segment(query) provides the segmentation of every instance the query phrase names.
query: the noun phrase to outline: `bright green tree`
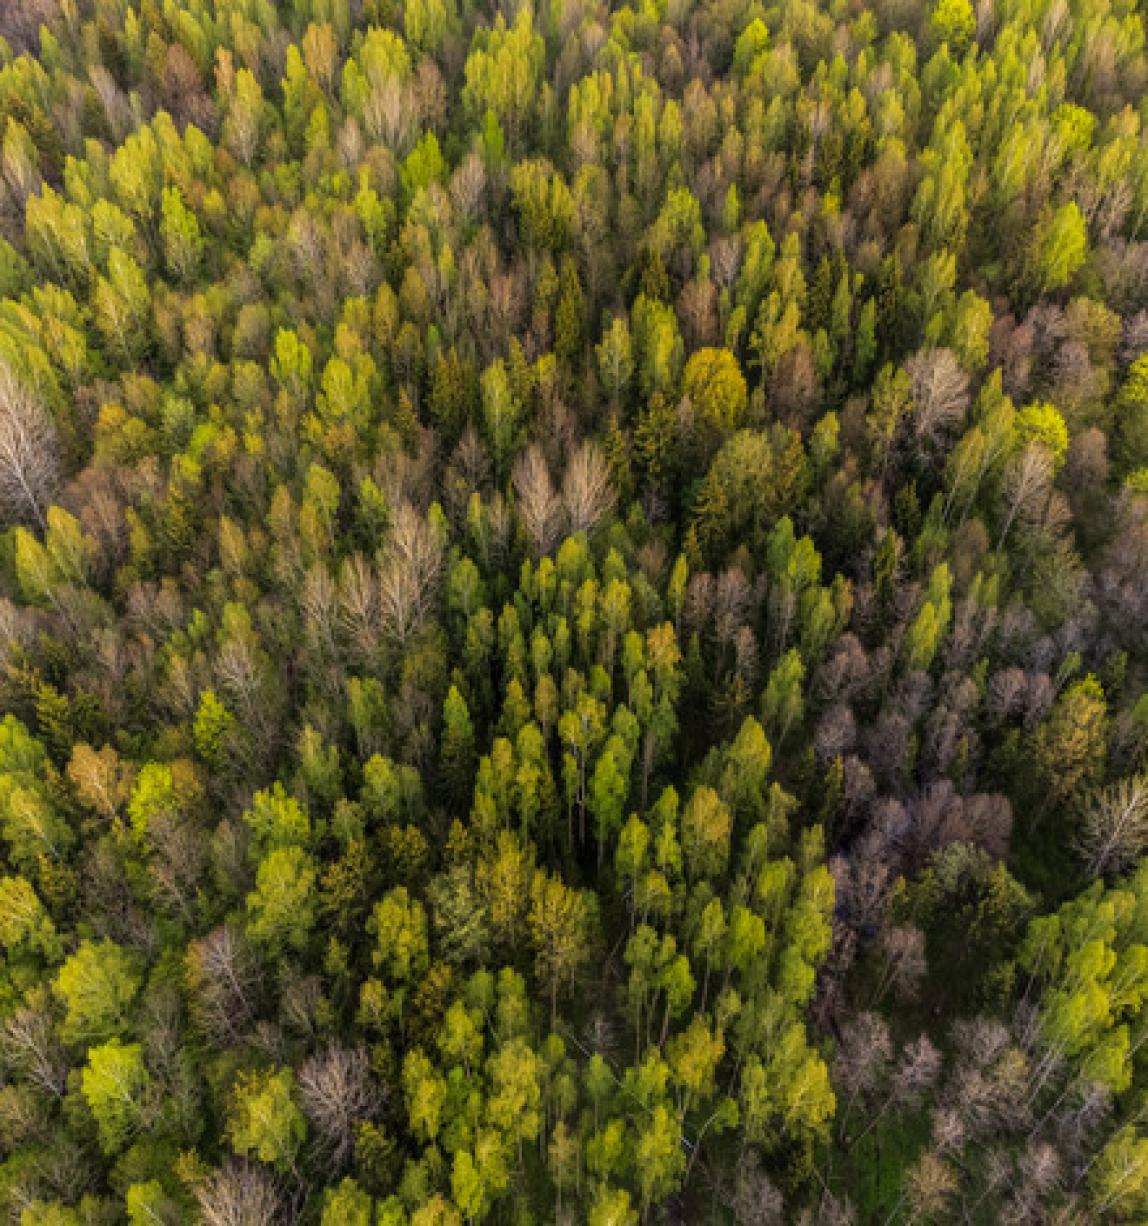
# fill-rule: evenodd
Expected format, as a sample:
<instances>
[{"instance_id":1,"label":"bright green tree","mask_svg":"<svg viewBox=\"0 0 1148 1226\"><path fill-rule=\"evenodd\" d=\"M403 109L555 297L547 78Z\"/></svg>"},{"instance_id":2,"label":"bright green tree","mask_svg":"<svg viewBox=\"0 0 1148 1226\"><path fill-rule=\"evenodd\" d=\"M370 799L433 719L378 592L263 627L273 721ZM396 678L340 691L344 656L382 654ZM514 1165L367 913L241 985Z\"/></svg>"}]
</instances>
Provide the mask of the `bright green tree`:
<instances>
[{"instance_id":1,"label":"bright green tree","mask_svg":"<svg viewBox=\"0 0 1148 1226\"><path fill-rule=\"evenodd\" d=\"M295 1078L290 1068L281 1068L274 1071L242 1073L237 1079L232 1094L226 1125L227 1138L236 1154L255 1158L281 1171L291 1170L307 1133L306 1121L295 1100Z\"/></svg>"}]
</instances>

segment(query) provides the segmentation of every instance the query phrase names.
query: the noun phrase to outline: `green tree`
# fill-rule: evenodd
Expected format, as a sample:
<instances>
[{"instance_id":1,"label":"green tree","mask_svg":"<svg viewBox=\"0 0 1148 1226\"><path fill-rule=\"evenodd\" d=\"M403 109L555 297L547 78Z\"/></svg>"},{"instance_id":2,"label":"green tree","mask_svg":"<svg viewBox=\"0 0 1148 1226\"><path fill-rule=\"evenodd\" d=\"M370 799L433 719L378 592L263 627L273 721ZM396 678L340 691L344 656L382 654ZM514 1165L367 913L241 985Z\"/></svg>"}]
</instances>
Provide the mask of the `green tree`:
<instances>
[{"instance_id":1,"label":"green tree","mask_svg":"<svg viewBox=\"0 0 1148 1226\"><path fill-rule=\"evenodd\" d=\"M443 775L451 797L456 803L464 803L473 785L475 762L475 742L474 729L466 702L457 688L451 685L443 705L443 724L440 742L440 751Z\"/></svg>"},{"instance_id":2,"label":"green tree","mask_svg":"<svg viewBox=\"0 0 1148 1226\"><path fill-rule=\"evenodd\" d=\"M321 1221L321 1226L374 1226L374 1205L370 1196L351 1178L347 1176L336 1187L330 1188L325 1192Z\"/></svg>"},{"instance_id":3,"label":"green tree","mask_svg":"<svg viewBox=\"0 0 1148 1226\"><path fill-rule=\"evenodd\" d=\"M1075 201L1070 201L1053 212L1048 213L1038 224L1033 234L1031 254L1032 276L1038 290L1045 293L1065 288L1084 263L1088 253L1088 235L1085 220Z\"/></svg>"},{"instance_id":4,"label":"green tree","mask_svg":"<svg viewBox=\"0 0 1148 1226\"><path fill-rule=\"evenodd\" d=\"M314 926L316 903L316 868L311 856L297 845L273 849L258 864L255 889L247 895L247 933L256 944L263 947L271 957L278 957L287 952L303 950Z\"/></svg>"},{"instance_id":5,"label":"green tree","mask_svg":"<svg viewBox=\"0 0 1148 1226\"><path fill-rule=\"evenodd\" d=\"M1091 675L1069 687L1058 699L1046 721L1036 732L1033 746L1036 762L1049 796L1059 804L1085 788L1099 782L1103 774L1107 729L1107 709L1103 690L1096 678Z\"/></svg>"},{"instance_id":6,"label":"green tree","mask_svg":"<svg viewBox=\"0 0 1148 1226\"><path fill-rule=\"evenodd\" d=\"M417 899L412 899L406 887L398 886L388 892L375 907L367 929L377 937L372 960L375 967L384 969L393 982L404 983L418 980L426 972L429 956L427 919L424 907Z\"/></svg>"},{"instance_id":7,"label":"green tree","mask_svg":"<svg viewBox=\"0 0 1148 1226\"><path fill-rule=\"evenodd\" d=\"M703 785L693 791L681 815L682 846L688 875L693 879L718 876L724 873L729 859L732 818L729 808L714 789Z\"/></svg>"},{"instance_id":8,"label":"green tree","mask_svg":"<svg viewBox=\"0 0 1148 1226\"><path fill-rule=\"evenodd\" d=\"M535 948L538 976L548 987L552 1019L557 1019L557 993L563 984L571 984L591 956L593 910L589 897L568 887L559 877L537 869L531 881L528 921L532 942Z\"/></svg>"},{"instance_id":9,"label":"green tree","mask_svg":"<svg viewBox=\"0 0 1148 1226\"><path fill-rule=\"evenodd\" d=\"M1131 365L1117 400L1116 441L1117 456L1124 471L1133 471L1148 465L1148 354L1140 357Z\"/></svg>"},{"instance_id":10,"label":"green tree","mask_svg":"<svg viewBox=\"0 0 1148 1226\"><path fill-rule=\"evenodd\" d=\"M292 1170L307 1133L306 1119L295 1101L295 1078L290 1068L281 1068L274 1071L241 1073L234 1084L226 1125L227 1137L234 1151L240 1155L253 1157L281 1171Z\"/></svg>"},{"instance_id":11,"label":"green tree","mask_svg":"<svg viewBox=\"0 0 1148 1226\"><path fill-rule=\"evenodd\" d=\"M955 52L959 53L964 50L976 29L976 17L971 0L937 0L932 9L930 16L930 25L938 38L950 44Z\"/></svg>"},{"instance_id":12,"label":"green tree","mask_svg":"<svg viewBox=\"0 0 1148 1226\"><path fill-rule=\"evenodd\" d=\"M634 364L629 327L624 317L615 316L604 333L601 341L595 348L599 376L606 391L615 400L621 399L629 388L634 368Z\"/></svg>"},{"instance_id":13,"label":"green tree","mask_svg":"<svg viewBox=\"0 0 1148 1226\"><path fill-rule=\"evenodd\" d=\"M61 860L75 842L75 835L59 810L50 787L50 764L43 746L30 735L24 724L9 714L0 719L0 829L13 865L30 875L44 855L53 863Z\"/></svg>"},{"instance_id":14,"label":"green tree","mask_svg":"<svg viewBox=\"0 0 1148 1226\"><path fill-rule=\"evenodd\" d=\"M522 406L512 390L506 366L500 359L483 371L481 379L483 421L489 445L500 476L505 473L507 463L516 448Z\"/></svg>"},{"instance_id":15,"label":"green tree","mask_svg":"<svg viewBox=\"0 0 1148 1226\"><path fill-rule=\"evenodd\" d=\"M664 1103L658 1103L637 1136L636 1161L639 1189L644 1210L648 1211L652 1204L663 1200L677 1190L685 1173L685 1158L681 1142L681 1123L676 1114Z\"/></svg>"},{"instance_id":16,"label":"green tree","mask_svg":"<svg viewBox=\"0 0 1148 1226\"><path fill-rule=\"evenodd\" d=\"M1115 1221L1131 1221L1143 1216L1148 1210L1148 1141L1138 1135L1132 1127L1122 1128L1104 1147L1089 1175L1089 1188L1093 1211L1099 1220L1108 1217Z\"/></svg>"},{"instance_id":17,"label":"green tree","mask_svg":"<svg viewBox=\"0 0 1148 1226\"><path fill-rule=\"evenodd\" d=\"M710 428L720 432L735 430L741 423L745 413L748 399L747 384L734 356L728 349L699 349L692 354L686 364L683 376L683 393L688 397L700 419Z\"/></svg>"},{"instance_id":18,"label":"green tree","mask_svg":"<svg viewBox=\"0 0 1148 1226\"><path fill-rule=\"evenodd\" d=\"M142 984L142 978L136 956L112 941L107 939L97 942L83 940L76 950L61 966L52 987L66 1010L60 1031L68 1042L86 1044L113 1037L125 1031L130 1011Z\"/></svg>"},{"instance_id":19,"label":"green tree","mask_svg":"<svg viewBox=\"0 0 1148 1226\"><path fill-rule=\"evenodd\" d=\"M637 1212L632 1209L629 1193L623 1189L613 1189L603 1183L597 1189L589 1211L588 1226L637 1226L639 1218Z\"/></svg>"},{"instance_id":20,"label":"green tree","mask_svg":"<svg viewBox=\"0 0 1148 1226\"><path fill-rule=\"evenodd\" d=\"M165 262L170 272L180 281L190 282L193 278L203 254L205 243L197 218L187 207L177 187L163 189L160 234Z\"/></svg>"},{"instance_id":21,"label":"green tree","mask_svg":"<svg viewBox=\"0 0 1148 1226\"><path fill-rule=\"evenodd\" d=\"M218 766L222 764L224 750L235 727L235 718L212 688L201 693L193 725L192 733L196 751L208 766Z\"/></svg>"},{"instance_id":22,"label":"green tree","mask_svg":"<svg viewBox=\"0 0 1148 1226\"><path fill-rule=\"evenodd\" d=\"M291 848L307 848L311 838L311 824L307 813L294 796L289 795L280 783L275 783L270 790L257 792L252 799L251 806L243 813L243 820L251 833L252 843L249 855L256 861L273 851Z\"/></svg>"},{"instance_id":23,"label":"green tree","mask_svg":"<svg viewBox=\"0 0 1148 1226\"><path fill-rule=\"evenodd\" d=\"M61 941L55 925L32 885L20 876L0 876L0 946L9 958L14 959L27 955L44 958L54 963L62 953Z\"/></svg>"},{"instance_id":24,"label":"green tree","mask_svg":"<svg viewBox=\"0 0 1148 1226\"><path fill-rule=\"evenodd\" d=\"M120 1152L144 1125L146 1104L150 1081L140 1044L123 1044L116 1038L104 1044L91 1048L81 1078L83 1095L96 1121L102 1148L110 1155Z\"/></svg>"}]
</instances>

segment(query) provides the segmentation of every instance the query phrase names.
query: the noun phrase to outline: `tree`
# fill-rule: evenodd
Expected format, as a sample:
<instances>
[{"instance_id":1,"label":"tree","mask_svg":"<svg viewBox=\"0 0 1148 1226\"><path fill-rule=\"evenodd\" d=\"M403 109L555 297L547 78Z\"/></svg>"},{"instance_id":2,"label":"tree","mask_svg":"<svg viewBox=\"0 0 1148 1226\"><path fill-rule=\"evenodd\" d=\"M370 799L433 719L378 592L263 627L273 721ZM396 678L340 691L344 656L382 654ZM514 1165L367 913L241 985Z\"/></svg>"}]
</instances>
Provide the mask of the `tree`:
<instances>
[{"instance_id":1,"label":"tree","mask_svg":"<svg viewBox=\"0 0 1148 1226\"><path fill-rule=\"evenodd\" d=\"M584 440L569 457L563 475L561 495L569 532L590 534L614 508L616 497L609 468L598 446L589 440Z\"/></svg>"},{"instance_id":2,"label":"tree","mask_svg":"<svg viewBox=\"0 0 1148 1226\"><path fill-rule=\"evenodd\" d=\"M395 509L378 577L378 592L382 621L385 630L400 644L405 643L429 615L438 592L443 560L441 542L432 525L407 502L403 501Z\"/></svg>"},{"instance_id":3,"label":"tree","mask_svg":"<svg viewBox=\"0 0 1148 1226\"><path fill-rule=\"evenodd\" d=\"M20 382L7 364L0 361L0 506L5 514L15 519L32 518L43 531L47 527L45 513L58 484L59 474L59 448L57 431L47 410L39 399Z\"/></svg>"},{"instance_id":4,"label":"tree","mask_svg":"<svg viewBox=\"0 0 1148 1226\"><path fill-rule=\"evenodd\" d=\"M762 695L761 706L762 721L769 730L776 744L782 744L790 730L802 720L804 712L804 687L805 670L799 651L792 647L782 658L771 673Z\"/></svg>"},{"instance_id":5,"label":"tree","mask_svg":"<svg viewBox=\"0 0 1148 1226\"><path fill-rule=\"evenodd\" d=\"M220 1048L235 1043L254 1017L259 989L259 974L252 951L239 931L229 924L214 929L188 946L184 959L185 979L190 996L189 1007L193 1021L209 1042Z\"/></svg>"},{"instance_id":6,"label":"tree","mask_svg":"<svg viewBox=\"0 0 1148 1226\"><path fill-rule=\"evenodd\" d=\"M264 948L270 957L278 957L290 950L300 951L307 944L315 919L316 893L316 871L312 857L298 845L271 850L260 862L257 870L255 889L247 895L247 933L255 944Z\"/></svg>"},{"instance_id":7,"label":"tree","mask_svg":"<svg viewBox=\"0 0 1148 1226\"><path fill-rule=\"evenodd\" d=\"M1099 1219L1108 1214L1115 1220L1132 1220L1148 1211L1148 1141L1139 1136L1132 1127L1122 1129L1105 1145L1089 1175L1089 1187L1093 1209Z\"/></svg>"},{"instance_id":8,"label":"tree","mask_svg":"<svg viewBox=\"0 0 1148 1226\"><path fill-rule=\"evenodd\" d=\"M406 1053L402 1069L402 1080L410 1129L415 1136L432 1141L438 1136L442 1123L442 1114L447 1095L447 1086L445 1081L437 1072L431 1062L421 1050L414 1049Z\"/></svg>"},{"instance_id":9,"label":"tree","mask_svg":"<svg viewBox=\"0 0 1148 1226\"><path fill-rule=\"evenodd\" d=\"M194 1187L196 1205L204 1226L254 1226L276 1220L283 1210L283 1198L270 1172L254 1163L240 1162L228 1159L220 1169L209 1172L208 1177Z\"/></svg>"},{"instance_id":10,"label":"tree","mask_svg":"<svg viewBox=\"0 0 1148 1226\"><path fill-rule=\"evenodd\" d=\"M516 1038L504 1043L488 1060L487 1069L490 1082L490 1094L487 1101L487 1111L490 1123L510 1141L517 1141L520 1151L523 1142L536 1140L541 1124L541 1092L538 1057L524 1040Z\"/></svg>"},{"instance_id":11,"label":"tree","mask_svg":"<svg viewBox=\"0 0 1148 1226\"><path fill-rule=\"evenodd\" d=\"M224 703L219 699L214 690L208 689L201 694L193 726L193 738L197 752L208 765L217 767L222 764L224 750L235 727L235 719Z\"/></svg>"},{"instance_id":12,"label":"tree","mask_svg":"<svg viewBox=\"0 0 1148 1226\"><path fill-rule=\"evenodd\" d=\"M1131 471L1148 465L1148 353L1137 358L1130 368L1117 400L1118 415L1116 425L1117 453L1125 470Z\"/></svg>"},{"instance_id":13,"label":"tree","mask_svg":"<svg viewBox=\"0 0 1148 1226\"><path fill-rule=\"evenodd\" d=\"M718 876L724 873L728 863L732 825L732 817L728 807L712 787L702 786L694 790L682 812L681 820L682 844L688 874L693 879Z\"/></svg>"},{"instance_id":14,"label":"tree","mask_svg":"<svg viewBox=\"0 0 1148 1226\"><path fill-rule=\"evenodd\" d=\"M621 827L623 810L629 789L629 754L625 746L612 737L597 759L589 784L588 807L594 819L599 864L603 863L608 843Z\"/></svg>"},{"instance_id":15,"label":"tree","mask_svg":"<svg viewBox=\"0 0 1148 1226\"><path fill-rule=\"evenodd\" d=\"M937 0L932 9L930 23L938 38L951 44L955 52L961 53L976 31L976 16L970 0Z\"/></svg>"},{"instance_id":16,"label":"tree","mask_svg":"<svg viewBox=\"0 0 1148 1226\"><path fill-rule=\"evenodd\" d=\"M321 1226L372 1226L374 1219L374 1205L370 1196L349 1177L334 1187L328 1188L325 1194L321 1220Z\"/></svg>"},{"instance_id":17,"label":"tree","mask_svg":"<svg viewBox=\"0 0 1148 1226\"><path fill-rule=\"evenodd\" d=\"M532 444L517 456L513 469L512 479L519 515L536 557L550 553L561 538L561 503L552 481L548 466L540 448L536 444Z\"/></svg>"},{"instance_id":18,"label":"tree","mask_svg":"<svg viewBox=\"0 0 1148 1226\"><path fill-rule=\"evenodd\" d=\"M589 1211L588 1226L638 1226L638 1214L632 1209L629 1193L623 1189L613 1189L603 1183L598 1188Z\"/></svg>"},{"instance_id":19,"label":"tree","mask_svg":"<svg viewBox=\"0 0 1148 1226\"><path fill-rule=\"evenodd\" d=\"M573 367L582 350L585 309L585 299L575 263L569 256L562 261L559 283L559 299L555 314L555 331L554 347L557 358L569 367Z\"/></svg>"},{"instance_id":20,"label":"tree","mask_svg":"<svg viewBox=\"0 0 1148 1226\"><path fill-rule=\"evenodd\" d=\"M352 1049L332 1045L301 1064L298 1075L298 1097L300 1105L333 1169L343 1169L352 1157L360 1125L375 1118L382 1107L383 1095L371 1071L367 1051L362 1048Z\"/></svg>"},{"instance_id":21,"label":"tree","mask_svg":"<svg viewBox=\"0 0 1148 1226\"><path fill-rule=\"evenodd\" d=\"M565 983L571 983L590 956L591 927L593 914L587 897L565 885L559 877L537 869L531 881L528 920L532 941L535 947L539 978L548 986L552 1020L557 1018L557 999L559 988Z\"/></svg>"},{"instance_id":22,"label":"tree","mask_svg":"<svg viewBox=\"0 0 1148 1226\"><path fill-rule=\"evenodd\" d=\"M545 57L545 50L542 35L534 30L531 9L520 9L510 29L501 15L492 27L480 28L476 33L465 67L465 83L462 93L463 101L475 116L489 111L516 137L526 124L535 101Z\"/></svg>"},{"instance_id":23,"label":"tree","mask_svg":"<svg viewBox=\"0 0 1148 1226\"><path fill-rule=\"evenodd\" d=\"M1042 445L1052 457L1056 470L1063 466L1069 448L1069 433L1063 417L1053 405L1043 402L1038 402L1026 406L1020 410L1016 420L1017 435L1022 445L1035 441Z\"/></svg>"},{"instance_id":24,"label":"tree","mask_svg":"<svg viewBox=\"0 0 1148 1226\"><path fill-rule=\"evenodd\" d=\"M427 921L425 910L419 900L411 898L406 887L398 886L388 892L375 907L367 929L376 935L376 944L372 959L375 966L384 969L392 981L400 984L418 979L424 974L428 963L428 944Z\"/></svg>"},{"instance_id":25,"label":"tree","mask_svg":"<svg viewBox=\"0 0 1148 1226\"><path fill-rule=\"evenodd\" d=\"M148 345L151 296L147 281L141 268L129 254L117 247L110 251L108 261L108 277L98 277L93 297L94 318L109 351L121 363L130 364L142 357Z\"/></svg>"},{"instance_id":26,"label":"tree","mask_svg":"<svg viewBox=\"0 0 1148 1226\"><path fill-rule=\"evenodd\" d=\"M639 1187L643 1208L647 1212L652 1203L663 1200L677 1189L685 1172L685 1157L682 1150L680 1121L664 1103L658 1103L637 1136L636 1160Z\"/></svg>"},{"instance_id":27,"label":"tree","mask_svg":"<svg viewBox=\"0 0 1148 1226\"><path fill-rule=\"evenodd\" d=\"M115 1154L122 1150L144 1123L144 1106L150 1082L140 1044L124 1045L116 1038L107 1043L90 1049L82 1077L83 1094L96 1121L102 1147L107 1154Z\"/></svg>"},{"instance_id":28,"label":"tree","mask_svg":"<svg viewBox=\"0 0 1148 1226\"><path fill-rule=\"evenodd\" d=\"M615 400L620 399L628 389L634 368L632 348L628 323L624 317L614 316L596 348L596 353L599 376L606 391Z\"/></svg>"},{"instance_id":29,"label":"tree","mask_svg":"<svg viewBox=\"0 0 1148 1226\"><path fill-rule=\"evenodd\" d=\"M196 216L186 206L178 188L164 188L162 199L162 213L160 227L160 236L166 264L174 276L181 281L190 281L202 256L205 244Z\"/></svg>"},{"instance_id":30,"label":"tree","mask_svg":"<svg viewBox=\"0 0 1148 1226\"><path fill-rule=\"evenodd\" d=\"M295 1100L295 1077L290 1069L282 1068L275 1071L241 1073L234 1084L226 1128L228 1140L236 1154L253 1157L279 1171L291 1170L307 1132L306 1121Z\"/></svg>"},{"instance_id":31,"label":"tree","mask_svg":"<svg viewBox=\"0 0 1148 1226\"><path fill-rule=\"evenodd\" d=\"M1096 678L1091 675L1069 687L1058 700L1045 724L1036 732L1034 750L1049 794L1055 802L1063 803L1084 788L1099 782L1103 771L1107 715L1104 692Z\"/></svg>"},{"instance_id":32,"label":"tree","mask_svg":"<svg viewBox=\"0 0 1148 1226\"><path fill-rule=\"evenodd\" d=\"M486 368L481 377L483 421L496 468L502 474L506 461L515 447L522 407L512 390L506 367L501 360Z\"/></svg>"},{"instance_id":33,"label":"tree","mask_svg":"<svg viewBox=\"0 0 1148 1226\"><path fill-rule=\"evenodd\" d=\"M60 939L55 925L32 886L21 876L0 876L0 946L13 959L29 954L55 962L62 952Z\"/></svg>"},{"instance_id":34,"label":"tree","mask_svg":"<svg viewBox=\"0 0 1148 1226\"><path fill-rule=\"evenodd\" d=\"M66 1009L61 1032L68 1042L83 1044L110 1038L124 1031L130 1009L143 982L137 961L130 952L107 939L97 942L85 939L60 968L53 983L53 989Z\"/></svg>"},{"instance_id":35,"label":"tree","mask_svg":"<svg viewBox=\"0 0 1148 1226\"><path fill-rule=\"evenodd\" d=\"M452 0L417 0L404 9L404 31L407 41L421 50L432 53L439 49L448 33L454 29L457 19L456 7Z\"/></svg>"},{"instance_id":36,"label":"tree","mask_svg":"<svg viewBox=\"0 0 1148 1226\"><path fill-rule=\"evenodd\" d=\"M1098 876L1121 871L1136 861L1148 845L1148 780L1143 776L1134 776L1120 781L1089 796L1084 803L1077 840L1079 851L1090 873Z\"/></svg>"},{"instance_id":37,"label":"tree","mask_svg":"<svg viewBox=\"0 0 1148 1226\"><path fill-rule=\"evenodd\" d=\"M689 399L702 422L713 430L724 433L736 429L741 423L745 413L748 395L746 382L734 356L728 349L703 348L694 352L687 361L683 376L683 392Z\"/></svg>"},{"instance_id":38,"label":"tree","mask_svg":"<svg viewBox=\"0 0 1148 1226\"><path fill-rule=\"evenodd\" d=\"M963 418L969 404L968 377L960 367L955 355L950 349L927 349L916 352L905 366L911 382L911 394L914 410L914 433L920 442L937 445Z\"/></svg>"},{"instance_id":39,"label":"tree","mask_svg":"<svg viewBox=\"0 0 1148 1226\"><path fill-rule=\"evenodd\" d=\"M1040 292L1050 292L1066 287L1087 258L1088 246L1087 226L1076 201L1070 201L1053 212L1046 213L1033 233L1031 254L1032 276Z\"/></svg>"},{"instance_id":40,"label":"tree","mask_svg":"<svg viewBox=\"0 0 1148 1226\"><path fill-rule=\"evenodd\" d=\"M440 746L443 774L452 798L458 803L464 802L473 786L475 762L475 742L473 726L467 705L457 687L452 685L444 702L443 711L443 724Z\"/></svg>"}]
</instances>

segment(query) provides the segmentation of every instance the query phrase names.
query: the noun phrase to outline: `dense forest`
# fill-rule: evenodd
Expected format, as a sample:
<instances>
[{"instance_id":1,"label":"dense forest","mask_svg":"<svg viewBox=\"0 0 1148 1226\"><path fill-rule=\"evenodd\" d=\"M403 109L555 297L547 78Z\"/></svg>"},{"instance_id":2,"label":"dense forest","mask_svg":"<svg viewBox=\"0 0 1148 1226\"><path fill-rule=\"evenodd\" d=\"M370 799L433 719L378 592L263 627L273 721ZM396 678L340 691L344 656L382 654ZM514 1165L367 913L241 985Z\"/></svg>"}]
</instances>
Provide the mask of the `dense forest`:
<instances>
[{"instance_id":1,"label":"dense forest","mask_svg":"<svg viewBox=\"0 0 1148 1226\"><path fill-rule=\"evenodd\" d=\"M17 1226L420 1226L671 1223L832 1225L1148 1223L1148 12L1132 0L5 0L0 3L0 1218Z\"/></svg>"}]
</instances>

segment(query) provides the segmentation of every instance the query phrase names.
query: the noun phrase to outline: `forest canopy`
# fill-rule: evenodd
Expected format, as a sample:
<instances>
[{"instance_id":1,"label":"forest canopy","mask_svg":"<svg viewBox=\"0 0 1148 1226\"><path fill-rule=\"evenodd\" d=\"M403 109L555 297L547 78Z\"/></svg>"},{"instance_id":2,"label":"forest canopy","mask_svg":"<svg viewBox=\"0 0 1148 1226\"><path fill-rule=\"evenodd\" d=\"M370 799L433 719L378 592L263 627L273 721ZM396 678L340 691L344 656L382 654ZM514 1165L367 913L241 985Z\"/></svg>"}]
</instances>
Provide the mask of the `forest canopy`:
<instances>
[{"instance_id":1,"label":"forest canopy","mask_svg":"<svg viewBox=\"0 0 1148 1226\"><path fill-rule=\"evenodd\" d=\"M1148 18L1135 0L402 0L1 0L0 5L0 1215L17 1226L376 1226L724 1224L1145 1223L1148 1205Z\"/></svg>"}]
</instances>

